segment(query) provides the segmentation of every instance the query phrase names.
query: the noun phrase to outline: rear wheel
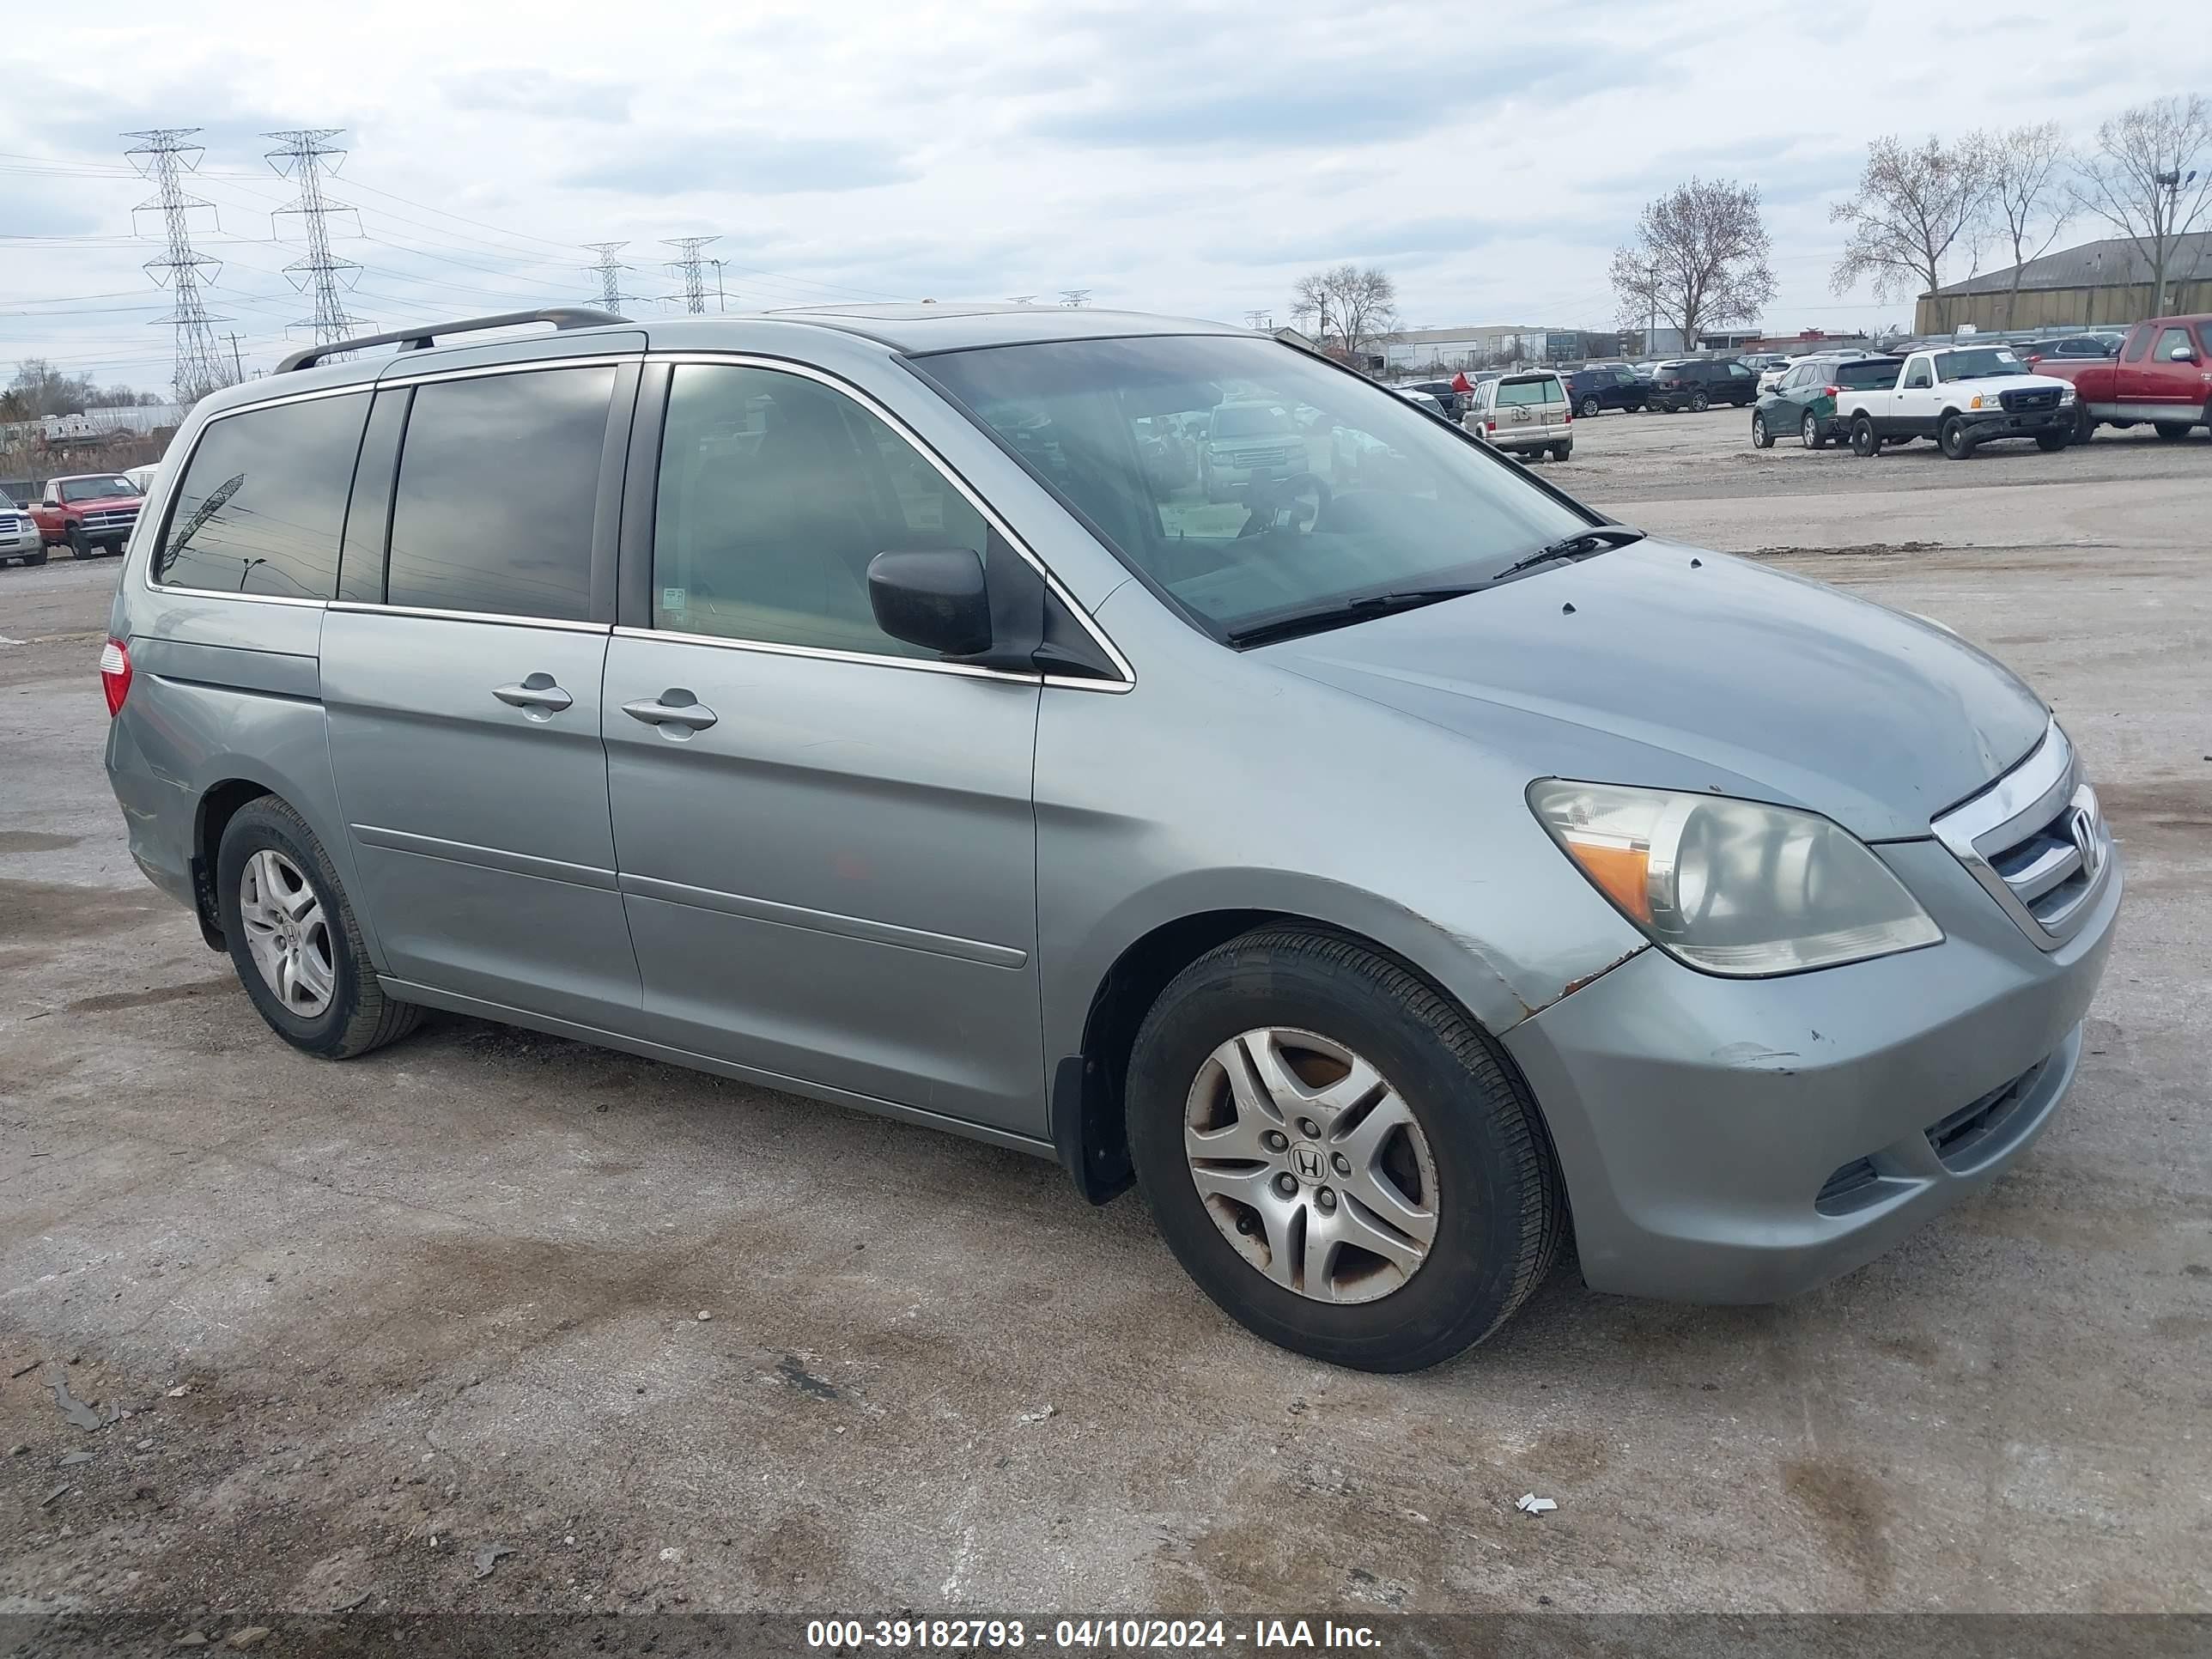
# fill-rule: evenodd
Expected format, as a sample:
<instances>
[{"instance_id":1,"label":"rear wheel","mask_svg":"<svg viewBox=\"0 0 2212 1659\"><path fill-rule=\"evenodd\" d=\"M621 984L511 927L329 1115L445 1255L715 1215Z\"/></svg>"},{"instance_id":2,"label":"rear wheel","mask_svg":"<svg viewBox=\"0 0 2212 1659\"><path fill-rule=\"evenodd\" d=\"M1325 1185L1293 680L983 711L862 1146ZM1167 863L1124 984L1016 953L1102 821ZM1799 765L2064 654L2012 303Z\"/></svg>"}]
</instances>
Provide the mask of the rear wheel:
<instances>
[{"instance_id":1,"label":"rear wheel","mask_svg":"<svg viewBox=\"0 0 2212 1659\"><path fill-rule=\"evenodd\" d=\"M1773 434L1769 430L1764 414L1754 410L1751 422L1751 435L1754 447L1761 449L1771 448L1774 441Z\"/></svg>"},{"instance_id":2,"label":"rear wheel","mask_svg":"<svg viewBox=\"0 0 2212 1659\"><path fill-rule=\"evenodd\" d=\"M1139 1185L1167 1243L1201 1289L1231 1316L1265 1339L1322 1360L1374 1371L1408 1371L1442 1361L1488 1335L1526 1299L1553 1262L1565 1209L1550 1149L1534 1108L1486 1038L1431 985L1358 942L1322 932L1286 927L1258 929L1203 957L1169 985L1146 1018L1132 1053L1127 1097L1129 1143Z\"/></svg>"},{"instance_id":3,"label":"rear wheel","mask_svg":"<svg viewBox=\"0 0 2212 1659\"><path fill-rule=\"evenodd\" d=\"M1701 389L1692 392L1689 400L1689 406L1692 412L1704 412L1710 407L1710 400L1706 392Z\"/></svg>"},{"instance_id":4,"label":"rear wheel","mask_svg":"<svg viewBox=\"0 0 2212 1659\"><path fill-rule=\"evenodd\" d=\"M1869 417L1859 415L1853 422L1850 429L1850 447L1854 454L1861 458L1869 458L1878 454L1881 446Z\"/></svg>"},{"instance_id":5,"label":"rear wheel","mask_svg":"<svg viewBox=\"0 0 2212 1659\"><path fill-rule=\"evenodd\" d=\"M1823 448L1826 446L1827 439L1819 418L1808 411L1801 422L1801 441L1803 447L1809 449Z\"/></svg>"},{"instance_id":6,"label":"rear wheel","mask_svg":"<svg viewBox=\"0 0 2212 1659\"><path fill-rule=\"evenodd\" d=\"M1572 443L1569 442L1553 446L1550 453L1555 461L1565 462L1570 459L1572 453Z\"/></svg>"},{"instance_id":7,"label":"rear wheel","mask_svg":"<svg viewBox=\"0 0 2212 1659\"><path fill-rule=\"evenodd\" d=\"M307 1053L331 1059L354 1058L412 1030L422 1011L384 995L349 902L324 849L303 818L288 804L270 795L240 807L226 826L216 860L216 890L223 934L240 981L266 1023L285 1041Z\"/></svg>"},{"instance_id":8,"label":"rear wheel","mask_svg":"<svg viewBox=\"0 0 2212 1659\"><path fill-rule=\"evenodd\" d=\"M1962 421L1956 415L1944 417L1939 427L1937 436L1940 448L1947 458L1954 460L1962 460L1971 457L1975 447Z\"/></svg>"},{"instance_id":9,"label":"rear wheel","mask_svg":"<svg viewBox=\"0 0 2212 1659\"><path fill-rule=\"evenodd\" d=\"M2185 439L2192 429L2192 423L2184 422L2159 422L2154 423L2155 434L2161 440L2172 441Z\"/></svg>"}]
</instances>

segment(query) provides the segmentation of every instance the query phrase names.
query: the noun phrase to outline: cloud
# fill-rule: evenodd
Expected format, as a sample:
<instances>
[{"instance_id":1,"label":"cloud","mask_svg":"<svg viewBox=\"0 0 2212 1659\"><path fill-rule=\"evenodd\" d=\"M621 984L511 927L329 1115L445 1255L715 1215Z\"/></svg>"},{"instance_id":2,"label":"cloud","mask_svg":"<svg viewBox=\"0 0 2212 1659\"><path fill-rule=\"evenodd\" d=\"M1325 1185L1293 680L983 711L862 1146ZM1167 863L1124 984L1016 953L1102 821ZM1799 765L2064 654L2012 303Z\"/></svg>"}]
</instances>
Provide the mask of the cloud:
<instances>
[{"instance_id":1,"label":"cloud","mask_svg":"<svg viewBox=\"0 0 2212 1659\"><path fill-rule=\"evenodd\" d=\"M670 134L648 145L640 143L621 155L569 172L561 182L580 188L662 198L692 194L757 195L853 191L901 182L915 176L915 169L900 147L886 140L841 137L797 137L758 131L732 131L718 133Z\"/></svg>"},{"instance_id":2,"label":"cloud","mask_svg":"<svg viewBox=\"0 0 2212 1659\"><path fill-rule=\"evenodd\" d=\"M550 119L621 123L629 119L633 88L559 76L534 68L502 68L444 77L438 83L447 100L456 107L467 110L534 116Z\"/></svg>"}]
</instances>

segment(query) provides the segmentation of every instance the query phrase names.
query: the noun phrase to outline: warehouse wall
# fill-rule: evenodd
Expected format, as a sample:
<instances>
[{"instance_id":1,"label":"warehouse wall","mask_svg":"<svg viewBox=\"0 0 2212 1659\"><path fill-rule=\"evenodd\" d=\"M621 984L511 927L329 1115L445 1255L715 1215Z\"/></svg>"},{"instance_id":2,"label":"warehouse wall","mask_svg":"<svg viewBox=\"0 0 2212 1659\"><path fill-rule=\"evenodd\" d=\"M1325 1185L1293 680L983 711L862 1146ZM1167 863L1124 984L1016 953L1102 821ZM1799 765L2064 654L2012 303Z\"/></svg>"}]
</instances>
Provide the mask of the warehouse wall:
<instances>
[{"instance_id":1,"label":"warehouse wall","mask_svg":"<svg viewBox=\"0 0 2212 1659\"><path fill-rule=\"evenodd\" d=\"M2150 284L2021 289L2009 324L2006 320L2008 295L2002 292L1947 296L1939 319L1936 301L1923 295L1917 302L1914 327L1918 334L1949 332L1967 323L1979 329L2039 329L2057 326L2104 326L2131 324L2152 314L2153 300ZM2169 315L2212 312L2212 276L2169 285Z\"/></svg>"}]
</instances>

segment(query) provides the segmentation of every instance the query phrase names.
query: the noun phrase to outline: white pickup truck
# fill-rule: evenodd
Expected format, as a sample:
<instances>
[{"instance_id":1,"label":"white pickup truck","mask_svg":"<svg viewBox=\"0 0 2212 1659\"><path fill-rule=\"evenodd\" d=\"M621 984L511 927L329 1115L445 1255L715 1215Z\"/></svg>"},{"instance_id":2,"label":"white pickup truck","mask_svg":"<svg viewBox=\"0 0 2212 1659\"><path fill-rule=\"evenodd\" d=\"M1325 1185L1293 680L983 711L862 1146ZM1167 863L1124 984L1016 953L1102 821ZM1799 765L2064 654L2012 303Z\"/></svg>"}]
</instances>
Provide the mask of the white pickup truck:
<instances>
[{"instance_id":1,"label":"white pickup truck","mask_svg":"<svg viewBox=\"0 0 2212 1659\"><path fill-rule=\"evenodd\" d=\"M1837 424L1849 434L1852 450L1862 457L1875 455L1883 445L1932 436L1948 458L1964 460L1982 443L2002 439L2032 439L2045 451L2060 450L2072 439L2075 422L2075 391L2066 380L2031 373L2009 349L2000 346L1963 344L1915 350L1904 357L1895 385L1844 388L1838 397Z\"/></svg>"}]
</instances>

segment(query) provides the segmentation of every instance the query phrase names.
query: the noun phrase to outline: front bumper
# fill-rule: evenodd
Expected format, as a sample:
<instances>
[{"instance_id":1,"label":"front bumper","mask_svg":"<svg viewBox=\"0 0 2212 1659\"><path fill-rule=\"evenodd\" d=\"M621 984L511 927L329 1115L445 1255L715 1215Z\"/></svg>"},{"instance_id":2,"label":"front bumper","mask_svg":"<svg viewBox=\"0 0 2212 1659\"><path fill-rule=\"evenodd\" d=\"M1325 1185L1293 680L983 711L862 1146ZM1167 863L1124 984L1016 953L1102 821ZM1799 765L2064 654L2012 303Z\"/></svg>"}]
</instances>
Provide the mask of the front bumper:
<instances>
[{"instance_id":1,"label":"front bumper","mask_svg":"<svg viewBox=\"0 0 2212 1659\"><path fill-rule=\"evenodd\" d=\"M36 553L44 544L44 538L34 522L20 531L0 532L0 557L17 557Z\"/></svg>"},{"instance_id":2,"label":"front bumper","mask_svg":"<svg viewBox=\"0 0 2212 1659\"><path fill-rule=\"evenodd\" d=\"M2075 1074L2082 1023L2103 970L2124 884L2116 854L2087 922L2060 951L2040 951L1947 850L1930 840L1876 848L1946 932L1943 944L1869 963L1760 981L1702 975L1651 948L1517 1026L1504 1038L1533 1089L1560 1155L1584 1277L1595 1290L1700 1302L1765 1302L1792 1295L1865 1263L1940 1212L1990 1183L2045 1127Z\"/></svg>"},{"instance_id":3,"label":"front bumper","mask_svg":"<svg viewBox=\"0 0 2212 1659\"><path fill-rule=\"evenodd\" d=\"M1958 417L1974 441L1980 442L2007 438L2027 438L2057 433L2070 433L2075 425L2077 404L2070 403L2056 405L2050 409L2015 413L2001 410L1966 411Z\"/></svg>"}]
</instances>

